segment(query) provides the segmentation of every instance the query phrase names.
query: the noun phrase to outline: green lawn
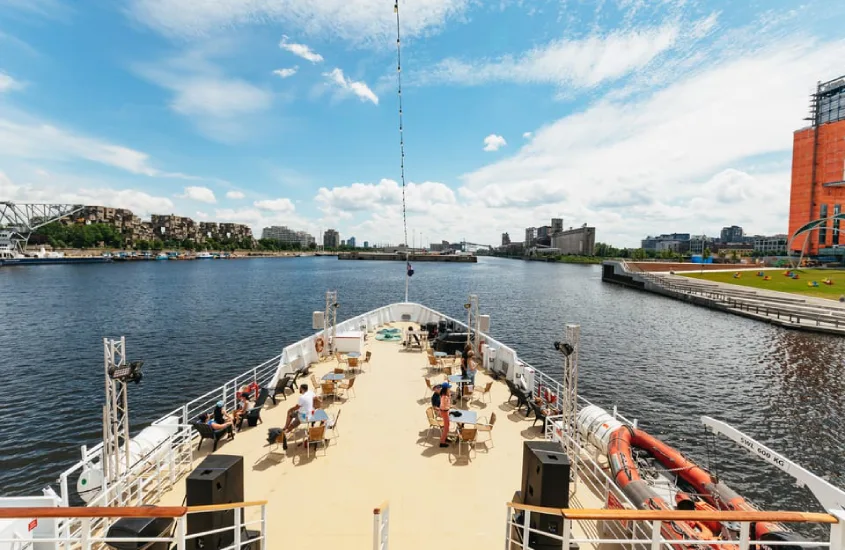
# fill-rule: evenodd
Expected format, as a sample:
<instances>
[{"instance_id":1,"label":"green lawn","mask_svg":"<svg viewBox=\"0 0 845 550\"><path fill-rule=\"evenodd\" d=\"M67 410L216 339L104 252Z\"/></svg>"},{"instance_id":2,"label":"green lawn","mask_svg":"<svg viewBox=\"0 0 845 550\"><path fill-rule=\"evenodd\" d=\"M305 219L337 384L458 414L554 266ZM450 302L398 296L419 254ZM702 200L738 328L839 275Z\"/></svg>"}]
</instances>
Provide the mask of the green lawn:
<instances>
[{"instance_id":1,"label":"green lawn","mask_svg":"<svg viewBox=\"0 0 845 550\"><path fill-rule=\"evenodd\" d=\"M757 288L767 289L797 294L838 300L841 295L845 295L845 270L811 269L805 269L795 270L799 277L798 281L784 276L786 269L762 270L764 274L770 276L771 280L765 281L762 276L757 276L757 271L751 270L740 270L741 278L733 278L734 272L693 272L677 273L694 278ZM834 284L826 285L821 282L826 278L831 279ZM810 287L807 282L818 281L818 287Z\"/></svg>"}]
</instances>

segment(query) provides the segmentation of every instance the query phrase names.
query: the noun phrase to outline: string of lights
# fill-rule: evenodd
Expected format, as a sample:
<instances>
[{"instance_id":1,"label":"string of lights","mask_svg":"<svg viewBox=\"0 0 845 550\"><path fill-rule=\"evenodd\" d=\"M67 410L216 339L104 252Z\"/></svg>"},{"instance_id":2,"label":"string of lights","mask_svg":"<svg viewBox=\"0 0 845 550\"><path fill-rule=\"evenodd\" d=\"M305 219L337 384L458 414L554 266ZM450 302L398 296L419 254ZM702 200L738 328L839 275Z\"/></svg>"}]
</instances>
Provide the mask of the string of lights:
<instances>
[{"instance_id":1,"label":"string of lights","mask_svg":"<svg viewBox=\"0 0 845 550\"><path fill-rule=\"evenodd\" d=\"M399 0L395 0L394 8L394 12L396 16L396 25L397 67L398 99L398 104L400 147L400 173L402 189L402 204L404 235L404 243L407 250L408 244L407 219L406 213L405 192L406 183L405 178L405 170L404 133L402 99L401 58L401 40L400 29Z\"/></svg>"}]
</instances>

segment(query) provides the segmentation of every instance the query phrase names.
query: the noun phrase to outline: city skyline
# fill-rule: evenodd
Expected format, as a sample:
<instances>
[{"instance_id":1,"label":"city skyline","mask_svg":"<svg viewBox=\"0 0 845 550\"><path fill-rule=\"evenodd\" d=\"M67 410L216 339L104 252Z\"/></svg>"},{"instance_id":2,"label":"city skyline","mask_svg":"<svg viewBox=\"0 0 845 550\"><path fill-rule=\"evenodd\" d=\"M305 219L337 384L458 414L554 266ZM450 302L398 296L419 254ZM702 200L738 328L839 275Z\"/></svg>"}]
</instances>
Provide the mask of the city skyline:
<instances>
[{"instance_id":1,"label":"city skyline","mask_svg":"<svg viewBox=\"0 0 845 550\"><path fill-rule=\"evenodd\" d=\"M209 11L201 3L178 0L119 0L115 2L31 0L0 3L0 200L101 204L130 209L143 217L162 211L199 220L248 224L257 235L266 226L289 225L314 235L327 226L372 242L404 242L403 219L430 242L443 233L473 242L496 245L501 235L554 214L600 227L602 242L633 247L647 232L697 225L696 233L739 222L764 234L787 232L792 133L806 124L807 97L815 83L842 75L845 44L837 23L845 14L845 4L820 1L771 0L762 7L724 0L561 4L557 1L484 3L453 0L401 1L407 185L400 185L395 23L391 2L364 0L347 10L334 3L286 0L223 3Z\"/></svg>"}]
</instances>

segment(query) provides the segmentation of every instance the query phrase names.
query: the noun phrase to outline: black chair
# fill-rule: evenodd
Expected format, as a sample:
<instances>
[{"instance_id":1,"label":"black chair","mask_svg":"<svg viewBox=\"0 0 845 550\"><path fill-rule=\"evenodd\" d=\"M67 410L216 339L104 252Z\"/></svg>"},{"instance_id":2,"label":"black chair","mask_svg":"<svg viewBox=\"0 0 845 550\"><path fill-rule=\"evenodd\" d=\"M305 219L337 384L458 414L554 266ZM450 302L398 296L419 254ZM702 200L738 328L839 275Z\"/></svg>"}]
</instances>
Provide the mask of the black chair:
<instances>
[{"instance_id":1,"label":"black chair","mask_svg":"<svg viewBox=\"0 0 845 550\"><path fill-rule=\"evenodd\" d=\"M260 417L260 413L263 406L270 395L270 391L263 387L260 391L258 399L254 407L248 411L245 415L242 415L238 424L238 431L240 431L244 420L246 420L249 427L254 427L259 423L263 422Z\"/></svg>"},{"instance_id":2,"label":"black chair","mask_svg":"<svg viewBox=\"0 0 845 550\"><path fill-rule=\"evenodd\" d=\"M232 427L228 426L219 430L215 430L205 422L197 421L192 424L193 428L197 430L201 437L197 450L199 451L200 448L204 439L213 439L213 447L212 452L216 451L219 439L228 433L232 433Z\"/></svg>"},{"instance_id":3,"label":"black chair","mask_svg":"<svg viewBox=\"0 0 845 550\"><path fill-rule=\"evenodd\" d=\"M295 389L294 382L290 375L284 375L277 383L270 396L274 405L277 405L276 396L280 394L286 401L286 390L289 386L295 394Z\"/></svg>"},{"instance_id":4,"label":"black chair","mask_svg":"<svg viewBox=\"0 0 845 550\"><path fill-rule=\"evenodd\" d=\"M544 412L542 407L533 401L529 401L528 403L535 416L535 420L531 427L537 426L536 423L541 420L543 421L543 427L545 427L546 415ZM526 416L529 415L527 411Z\"/></svg>"}]
</instances>

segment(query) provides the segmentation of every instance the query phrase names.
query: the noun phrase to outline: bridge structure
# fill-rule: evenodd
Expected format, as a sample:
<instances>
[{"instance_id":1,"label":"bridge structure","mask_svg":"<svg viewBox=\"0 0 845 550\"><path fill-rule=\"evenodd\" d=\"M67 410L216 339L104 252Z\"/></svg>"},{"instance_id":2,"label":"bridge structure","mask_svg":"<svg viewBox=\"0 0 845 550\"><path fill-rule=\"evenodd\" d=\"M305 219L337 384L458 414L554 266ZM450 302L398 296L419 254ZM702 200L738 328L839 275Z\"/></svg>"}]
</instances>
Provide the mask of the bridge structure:
<instances>
[{"instance_id":1,"label":"bridge structure","mask_svg":"<svg viewBox=\"0 0 845 550\"><path fill-rule=\"evenodd\" d=\"M5 255L13 256L18 254L23 255L29 239L34 231L48 224L83 210L84 205L36 203L18 203L10 201L0 201L0 256Z\"/></svg>"}]
</instances>

